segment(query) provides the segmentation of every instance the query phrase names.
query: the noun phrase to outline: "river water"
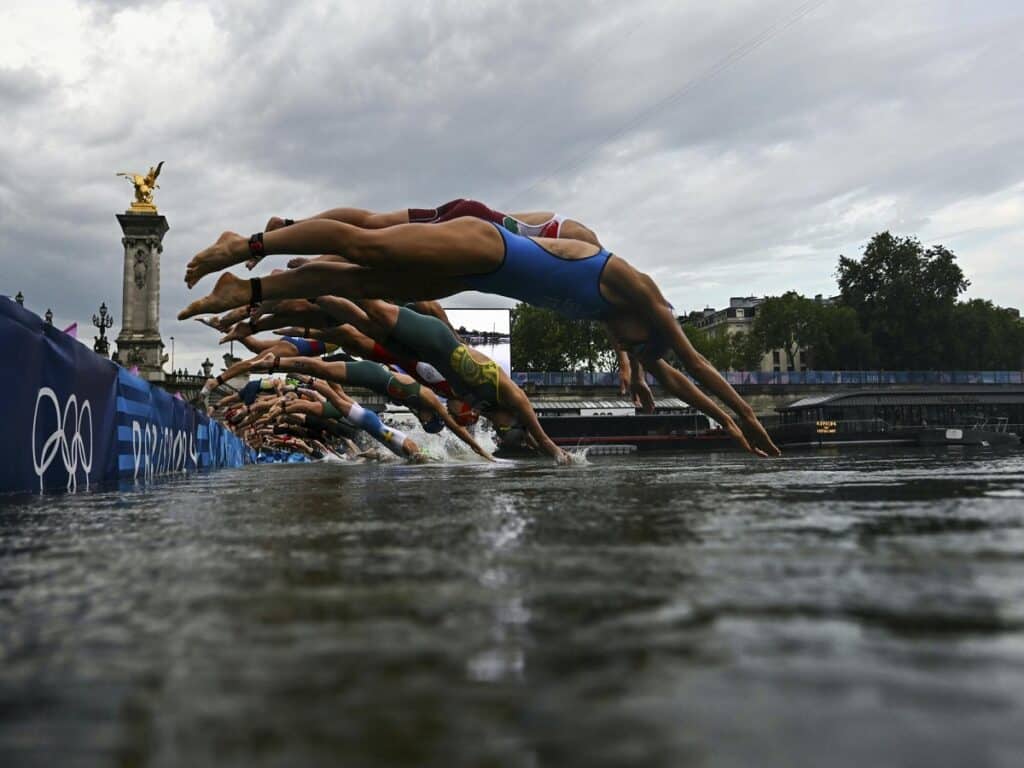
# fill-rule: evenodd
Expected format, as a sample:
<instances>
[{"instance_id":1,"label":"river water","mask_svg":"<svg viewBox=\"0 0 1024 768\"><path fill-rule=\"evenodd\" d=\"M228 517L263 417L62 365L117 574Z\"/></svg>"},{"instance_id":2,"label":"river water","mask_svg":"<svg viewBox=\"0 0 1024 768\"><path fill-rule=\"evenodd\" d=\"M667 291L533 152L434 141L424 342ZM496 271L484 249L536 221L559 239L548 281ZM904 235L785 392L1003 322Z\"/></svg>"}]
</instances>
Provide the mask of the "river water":
<instances>
[{"instance_id":1,"label":"river water","mask_svg":"<svg viewBox=\"0 0 1024 768\"><path fill-rule=\"evenodd\" d=\"M568 469L533 460L504 464L259 466L167 481L145 491L0 498L0 765L683 766L1020 766L1024 759L1024 452L900 451L797 452L769 462L732 454L597 458Z\"/></svg>"}]
</instances>

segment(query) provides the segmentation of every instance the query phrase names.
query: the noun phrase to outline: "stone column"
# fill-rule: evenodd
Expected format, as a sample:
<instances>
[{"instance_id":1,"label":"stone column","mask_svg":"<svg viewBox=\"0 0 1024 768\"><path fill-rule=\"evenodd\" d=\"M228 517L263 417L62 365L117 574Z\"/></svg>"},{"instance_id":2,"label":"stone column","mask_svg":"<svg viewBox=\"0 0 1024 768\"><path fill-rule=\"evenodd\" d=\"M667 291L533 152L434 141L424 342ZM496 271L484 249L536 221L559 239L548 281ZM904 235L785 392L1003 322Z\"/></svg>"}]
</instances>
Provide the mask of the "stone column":
<instances>
[{"instance_id":1,"label":"stone column","mask_svg":"<svg viewBox=\"0 0 1024 768\"><path fill-rule=\"evenodd\" d=\"M160 265L163 237L169 228L165 216L152 212L130 211L116 215L123 232L124 257L122 325L117 339L119 363L127 368L137 366L140 376L149 381L163 381L164 346L159 331Z\"/></svg>"}]
</instances>

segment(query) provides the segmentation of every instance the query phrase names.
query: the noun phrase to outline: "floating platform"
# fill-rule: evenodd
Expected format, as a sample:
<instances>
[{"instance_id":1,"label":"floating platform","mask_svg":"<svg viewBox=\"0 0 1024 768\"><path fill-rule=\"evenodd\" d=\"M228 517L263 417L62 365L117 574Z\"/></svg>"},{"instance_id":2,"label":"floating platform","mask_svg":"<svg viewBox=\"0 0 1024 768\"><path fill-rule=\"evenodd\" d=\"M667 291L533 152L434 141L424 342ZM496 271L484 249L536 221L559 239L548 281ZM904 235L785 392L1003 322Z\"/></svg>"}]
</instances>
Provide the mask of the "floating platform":
<instances>
[{"instance_id":1,"label":"floating platform","mask_svg":"<svg viewBox=\"0 0 1024 768\"><path fill-rule=\"evenodd\" d=\"M976 446L985 447L1008 446L1018 446L1022 443L1020 437L1016 433L980 428L971 428L933 428L923 429L918 435L919 444L929 446Z\"/></svg>"}]
</instances>

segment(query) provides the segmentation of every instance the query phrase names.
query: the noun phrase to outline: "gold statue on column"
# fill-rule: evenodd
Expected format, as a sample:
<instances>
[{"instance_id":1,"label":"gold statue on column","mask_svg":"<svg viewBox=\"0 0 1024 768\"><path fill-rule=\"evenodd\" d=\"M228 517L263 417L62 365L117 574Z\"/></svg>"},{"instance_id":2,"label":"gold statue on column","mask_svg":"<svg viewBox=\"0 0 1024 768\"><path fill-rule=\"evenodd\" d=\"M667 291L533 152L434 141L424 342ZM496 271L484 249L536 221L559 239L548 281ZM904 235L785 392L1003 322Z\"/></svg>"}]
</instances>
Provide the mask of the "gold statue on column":
<instances>
[{"instance_id":1,"label":"gold statue on column","mask_svg":"<svg viewBox=\"0 0 1024 768\"><path fill-rule=\"evenodd\" d=\"M164 161L160 161L158 165L150 168L147 174L143 175L126 172L120 172L115 175L125 177L134 185L134 199L131 204L130 211L137 212L157 213L157 208L153 202L153 190L159 188L156 180L160 173Z\"/></svg>"}]
</instances>

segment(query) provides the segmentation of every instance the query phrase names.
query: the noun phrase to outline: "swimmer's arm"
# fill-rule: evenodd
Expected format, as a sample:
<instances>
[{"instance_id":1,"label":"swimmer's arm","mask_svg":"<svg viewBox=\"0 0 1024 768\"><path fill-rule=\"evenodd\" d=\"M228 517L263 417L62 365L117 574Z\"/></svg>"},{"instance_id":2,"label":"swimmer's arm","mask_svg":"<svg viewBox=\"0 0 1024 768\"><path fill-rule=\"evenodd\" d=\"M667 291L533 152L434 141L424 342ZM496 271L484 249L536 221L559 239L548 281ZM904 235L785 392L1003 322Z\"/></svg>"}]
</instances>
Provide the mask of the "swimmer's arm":
<instances>
[{"instance_id":1,"label":"swimmer's arm","mask_svg":"<svg viewBox=\"0 0 1024 768\"><path fill-rule=\"evenodd\" d=\"M318 403L322 406L326 401L327 399L324 394L317 390L305 387L304 387L299 390L300 397L301 397L305 400Z\"/></svg>"},{"instance_id":2,"label":"swimmer's arm","mask_svg":"<svg viewBox=\"0 0 1024 768\"><path fill-rule=\"evenodd\" d=\"M347 415L351 405L354 401L348 398L341 387L336 385L325 385L322 393L331 404L343 415Z\"/></svg>"},{"instance_id":3,"label":"swimmer's arm","mask_svg":"<svg viewBox=\"0 0 1024 768\"><path fill-rule=\"evenodd\" d=\"M468 431L454 420L446 408L432 391L423 386L420 397L430 405L431 409L441 417L447 427L477 454L489 461L494 461L493 457L479 445Z\"/></svg>"},{"instance_id":4,"label":"swimmer's arm","mask_svg":"<svg viewBox=\"0 0 1024 768\"><path fill-rule=\"evenodd\" d=\"M329 379L333 381L346 381L346 366L345 362L329 363L313 357L294 357L277 360L276 367L279 371L310 375L322 379ZM260 359L259 366L267 366L266 356Z\"/></svg>"},{"instance_id":5,"label":"swimmer's arm","mask_svg":"<svg viewBox=\"0 0 1024 768\"><path fill-rule=\"evenodd\" d=\"M285 414L305 414L307 413L319 416L323 416L324 407L322 403L305 400L296 400L285 405Z\"/></svg>"},{"instance_id":6,"label":"swimmer's arm","mask_svg":"<svg viewBox=\"0 0 1024 768\"><path fill-rule=\"evenodd\" d=\"M607 331L617 358L620 384L619 385L619 395L625 395L630 391L633 380L632 369L629 357L624 348L620 340L609 330Z\"/></svg>"},{"instance_id":7,"label":"swimmer's arm","mask_svg":"<svg viewBox=\"0 0 1024 768\"><path fill-rule=\"evenodd\" d=\"M274 330L275 335L297 337L318 340L322 340L325 335L323 329L311 326L308 327L288 326Z\"/></svg>"},{"instance_id":8,"label":"swimmer's arm","mask_svg":"<svg viewBox=\"0 0 1024 768\"><path fill-rule=\"evenodd\" d=\"M647 413L653 413L655 409L655 403L652 392L647 382L644 367L636 357L631 355L630 357L632 361L630 388L634 399L639 399L643 411Z\"/></svg>"},{"instance_id":9,"label":"swimmer's arm","mask_svg":"<svg viewBox=\"0 0 1024 768\"><path fill-rule=\"evenodd\" d=\"M291 326L294 333L280 334L309 338L317 338L311 334L315 329L329 327L337 324L330 316L311 305L313 309L302 311L277 312L260 318L259 327L261 331L273 330ZM306 332L307 327L311 333L308 337Z\"/></svg>"},{"instance_id":10,"label":"swimmer's arm","mask_svg":"<svg viewBox=\"0 0 1024 768\"><path fill-rule=\"evenodd\" d=\"M751 444L731 416L701 390L688 378L660 358L655 364L652 372L670 392L718 422L745 450L761 457L768 457L763 450Z\"/></svg>"},{"instance_id":11,"label":"swimmer's arm","mask_svg":"<svg viewBox=\"0 0 1024 768\"><path fill-rule=\"evenodd\" d=\"M555 444L543 430L533 409L525 395L521 391L506 401L506 405L514 410L519 417L520 422L526 429L528 435L532 436L541 450L556 460L559 464L570 463L572 459Z\"/></svg>"}]
</instances>

